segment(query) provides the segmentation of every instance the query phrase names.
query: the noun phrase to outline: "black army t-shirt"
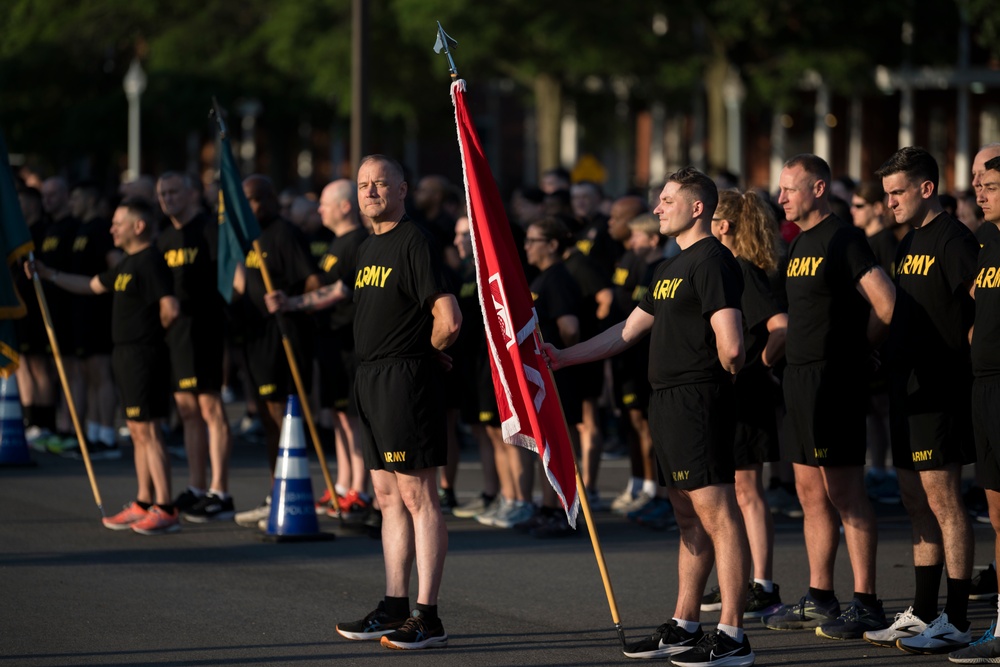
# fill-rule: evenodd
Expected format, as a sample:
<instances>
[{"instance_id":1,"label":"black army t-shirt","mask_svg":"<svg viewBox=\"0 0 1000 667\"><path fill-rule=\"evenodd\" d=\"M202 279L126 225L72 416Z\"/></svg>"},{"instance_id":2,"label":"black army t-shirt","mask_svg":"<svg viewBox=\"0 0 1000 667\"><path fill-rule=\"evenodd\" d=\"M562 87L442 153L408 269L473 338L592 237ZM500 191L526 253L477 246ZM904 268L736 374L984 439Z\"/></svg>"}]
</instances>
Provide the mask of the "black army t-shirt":
<instances>
[{"instance_id":1,"label":"black army t-shirt","mask_svg":"<svg viewBox=\"0 0 1000 667\"><path fill-rule=\"evenodd\" d=\"M359 227L351 231L333 238L319 262L320 280L323 285L330 285L342 280L348 289L352 289L356 273L358 253L362 244L369 234L365 228ZM327 327L333 331L352 330L356 307L352 299L346 299L337 303L321 315Z\"/></svg>"},{"instance_id":2,"label":"black army t-shirt","mask_svg":"<svg viewBox=\"0 0 1000 667\"><path fill-rule=\"evenodd\" d=\"M975 324L971 348L972 367L975 377L986 377L1000 375L1000 235L997 235L980 250L978 261L979 269L975 279Z\"/></svg>"},{"instance_id":3,"label":"black army t-shirt","mask_svg":"<svg viewBox=\"0 0 1000 667\"><path fill-rule=\"evenodd\" d=\"M957 365L968 370L968 332L974 317L974 303L966 288L976 275L979 247L974 235L961 223L946 213L942 213L931 221L907 234L900 244L896 261L896 301L890 328L889 349L894 367L898 369L914 368L954 370Z\"/></svg>"},{"instance_id":4,"label":"black army t-shirt","mask_svg":"<svg viewBox=\"0 0 1000 667\"><path fill-rule=\"evenodd\" d=\"M430 339L433 322L430 305L426 302L432 296L448 292L438 247L429 232L405 218L388 232L370 235L360 247L353 287L357 309L354 322L355 348L361 361L395 358L416 358L433 352Z\"/></svg>"},{"instance_id":5,"label":"black army t-shirt","mask_svg":"<svg viewBox=\"0 0 1000 667\"><path fill-rule=\"evenodd\" d=\"M539 327L543 340L561 348L566 346L560 335L557 322L560 317L571 315L580 319L583 298L579 287L564 264L559 262L542 271L531 283L530 289L538 319Z\"/></svg>"},{"instance_id":6,"label":"black army t-shirt","mask_svg":"<svg viewBox=\"0 0 1000 667\"><path fill-rule=\"evenodd\" d=\"M742 373L763 369L762 354L766 346L769 334L767 324L770 318L782 311L770 288L767 276L763 270L744 258L736 258L741 270L744 282L744 287L741 302L741 309L743 313L744 333L744 344L746 360Z\"/></svg>"},{"instance_id":7,"label":"black army t-shirt","mask_svg":"<svg viewBox=\"0 0 1000 667\"><path fill-rule=\"evenodd\" d=\"M605 328L606 322L598 321L596 295L601 291L611 287L610 281L592 260L577 251L572 251L564 262L567 269L579 287L583 300L580 316L580 339L585 340L591 338Z\"/></svg>"},{"instance_id":8,"label":"black army t-shirt","mask_svg":"<svg viewBox=\"0 0 1000 667\"><path fill-rule=\"evenodd\" d=\"M104 287L113 293L112 330L112 339L115 344L160 344L163 339L163 330L160 319L160 298L173 294L172 277L158 249L152 245L134 254L125 256L118 265L99 274L98 279Z\"/></svg>"},{"instance_id":9,"label":"black army t-shirt","mask_svg":"<svg viewBox=\"0 0 1000 667\"><path fill-rule=\"evenodd\" d=\"M696 242L677 255L664 261L658 266L649 289L639 307L655 317L650 337L649 381L653 388L659 390L687 384L718 381L728 377L728 373L719 362L715 336L709 319L716 311L726 308L740 309L743 281L740 268L730 252L715 237L707 237Z\"/></svg>"},{"instance_id":10,"label":"black army t-shirt","mask_svg":"<svg viewBox=\"0 0 1000 667\"><path fill-rule=\"evenodd\" d=\"M204 213L200 213L179 229L170 224L159 234L157 246L173 276L174 294L180 302L182 314L202 317L211 316L221 320L223 303L216 287L217 280L218 226Z\"/></svg>"},{"instance_id":11,"label":"black army t-shirt","mask_svg":"<svg viewBox=\"0 0 1000 667\"><path fill-rule=\"evenodd\" d=\"M305 280L316 271L314 262L308 251L303 234L299 229L284 219L276 218L264 226L258 239L274 289L283 290L292 295L301 293ZM268 318L269 314L264 301L265 288L261 271L260 257L255 249L251 249L247 255L245 263L246 271L246 295L250 304L247 325L251 326ZM294 317L285 321L295 321Z\"/></svg>"},{"instance_id":12,"label":"black army t-shirt","mask_svg":"<svg viewBox=\"0 0 1000 667\"><path fill-rule=\"evenodd\" d=\"M841 360L860 365L868 356L867 326L871 307L857 290L857 280L878 264L862 232L831 214L814 227L799 234L791 243L786 278L789 322L786 346L786 361L791 365Z\"/></svg>"}]
</instances>

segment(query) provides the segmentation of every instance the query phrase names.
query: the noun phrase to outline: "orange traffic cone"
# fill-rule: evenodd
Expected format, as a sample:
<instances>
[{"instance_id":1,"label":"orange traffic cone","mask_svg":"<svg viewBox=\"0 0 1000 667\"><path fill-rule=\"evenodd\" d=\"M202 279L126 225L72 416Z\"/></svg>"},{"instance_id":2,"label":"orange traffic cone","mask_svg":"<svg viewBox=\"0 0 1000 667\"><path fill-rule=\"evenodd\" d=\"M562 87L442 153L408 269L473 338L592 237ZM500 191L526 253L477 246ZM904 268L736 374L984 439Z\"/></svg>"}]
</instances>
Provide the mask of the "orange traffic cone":
<instances>
[{"instance_id":1,"label":"orange traffic cone","mask_svg":"<svg viewBox=\"0 0 1000 667\"><path fill-rule=\"evenodd\" d=\"M32 461L26 439L21 405L16 376L0 379L0 466L33 466L37 464Z\"/></svg>"},{"instance_id":2,"label":"orange traffic cone","mask_svg":"<svg viewBox=\"0 0 1000 667\"><path fill-rule=\"evenodd\" d=\"M320 532L309 472L309 464L302 421L301 405L296 395L289 395L280 437L279 451L271 497L270 510L264 539L270 541L303 541L333 539L335 534Z\"/></svg>"}]
</instances>

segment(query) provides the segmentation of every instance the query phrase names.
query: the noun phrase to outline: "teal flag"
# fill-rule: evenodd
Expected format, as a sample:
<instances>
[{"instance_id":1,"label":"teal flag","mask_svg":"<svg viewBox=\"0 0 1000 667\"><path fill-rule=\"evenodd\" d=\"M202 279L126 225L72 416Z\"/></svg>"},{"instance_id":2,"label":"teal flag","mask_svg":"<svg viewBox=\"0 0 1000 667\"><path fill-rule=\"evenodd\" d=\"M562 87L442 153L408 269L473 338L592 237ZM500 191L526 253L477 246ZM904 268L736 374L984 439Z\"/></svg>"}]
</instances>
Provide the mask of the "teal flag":
<instances>
[{"instance_id":1,"label":"teal flag","mask_svg":"<svg viewBox=\"0 0 1000 667\"><path fill-rule=\"evenodd\" d=\"M244 193L240 173L233 156L228 138L223 134L220 145L219 237L218 242L218 290L227 303L232 301L233 287L233 280L237 265L245 261L255 239L260 236L259 224Z\"/></svg>"},{"instance_id":2,"label":"teal flag","mask_svg":"<svg viewBox=\"0 0 1000 667\"><path fill-rule=\"evenodd\" d=\"M22 270L17 261L34 250L33 242L21 209L12 172L9 163L9 155L2 132L0 132L0 255L5 258L9 270L0 270L0 377L9 377L17 368L19 357L13 320L25 316L26 308L13 282L11 270Z\"/></svg>"}]
</instances>

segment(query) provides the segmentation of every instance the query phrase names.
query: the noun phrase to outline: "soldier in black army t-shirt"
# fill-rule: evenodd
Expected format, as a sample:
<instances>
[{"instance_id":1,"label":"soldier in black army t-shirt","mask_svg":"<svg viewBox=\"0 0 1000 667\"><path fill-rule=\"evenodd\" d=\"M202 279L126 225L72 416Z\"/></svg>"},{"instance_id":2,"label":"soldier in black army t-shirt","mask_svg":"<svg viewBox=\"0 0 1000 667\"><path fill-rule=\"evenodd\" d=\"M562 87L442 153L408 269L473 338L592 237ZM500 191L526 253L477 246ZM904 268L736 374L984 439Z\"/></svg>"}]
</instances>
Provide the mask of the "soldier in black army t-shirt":
<instances>
[{"instance_id":1,"label":"soldier in black army t-shirt","mask_svg":"<svg viewBox=\"0 0 1000 667\"><path fill-rule=\"evenodd\" d=\"M347 639L380 639L383 646L402 650L447 645L447 636L436 611L447 546L447 532L437 495L436 468L446 463L445 410L440 392L439 352L455 342L462 322L456 298L446 292L440 253L428 231L406 219L404 203L407 187L400 164L384 156L374 155L362 159L357 179L360 210L371 221L374 234L361 246L354 284L356 348L361 364L356 377L355 391L365 456L382 513L382 539L386 578L386 596L373 611L357 622L338 623L336 630ZM410 612L408 590L414 557L419 577L416 609Z\"/></svg>"},{"instance_id":2,"label":"soldier in black army t-shirt","mask_svg":"<svg viewBox=\"0 0 1000 667\"><path fill-rule=\"evenodd\" d=\"M740 270L732 254L711 235L711 222L718 200L717 187L707 176L689 167L670 176L653 213L659 216L661 233L675 238L682 253L660 263L644 299L625 321L590 340L560 352L547 343L544 351L554 368L615 355L651 334L649 376L653 391L649 411L654 444L681 530L677 600L672 620L659 626L650 637L628 645L624 655L635 658L673 657L680 662L707 663L719 655L731 656L742 664L752 664L754 655L741 625L749 575L749 552L734 489L733 441L735 426L735 399L731 381L744 362L740 299L743 287ZM714 560L719 575L722 605L719 627L713 632L703 633L700 623L700 602Z\"/></svg>"},{"instance_id":3,"label":"soldier in black army t-shirt","mask_svg":"<svg viewBox=\"0 0 1000 667\"><path fill-rule=\"evenodd\" d=\"M113 530L131 530L146 535L174 532L179 529L178 510L172 505L169 462L160 428L169 408L167 355L164 343L164 330L170 327L179 312L178 302L172 295L172 280L162 256L152 244L153 229L149 222L155 219L150 205L143 200L126 200L115 210L111 230L115 245L126 254L119 264L93 277L62 273L39 262L36 266L39 276L74 294L94 294L113 293L112 318L113 368L133 443L138 486L136 500L115 516L104 519L104 525Z\"/></svg>"},{"instance_id":4,"label":"soldier in black army t-shirt","mask_svg":"<svg viewBox=\"0 0 1000 667\"><path fill-rule=\"evenodd\" d=\"M970 404L972 375L969 354L969 333L974 319L973 301L969 293L976 270L978 243L967 227L942 210L937 194L938 164L925 150L908 146L898 151L877 170L897 224L913 228L900 243L896 261L896 303L889 336L890 410L893 456L904 503L911 519L914 540L915 590L912 613L919 621L908 619L906 633L896 632L896 646L912 653L946 653L971 641L967 612L971 580L973 533L960 491L962 466L974 460ZM937 603L942 567L947 569L947 605L939 617Z\"/></svg>"},{"instance_id":5,"label":"soldier in black army t-shirt","mask_svg":"<svg viewBox=\"0 0 1000 667\"><path fill-rule=\"evenodd\" d=\"M190 174L166 171L157 182L157 194L161 208L168 221L156 244L171 271L175 294L180 304L180 315L167 334L172 370L171 386L182 423L189 470L188 488L177 497L176 503L185 520L196 523L233 519L234 502L228 491L228 471L231 448L230 430L221 399L222 369L225 330L223 301L218 291L211 288L217 281L218 224L202 209L198 191ZM211 481L206 476L206 470L211 467Z\"/></svg>"}]
</instances>

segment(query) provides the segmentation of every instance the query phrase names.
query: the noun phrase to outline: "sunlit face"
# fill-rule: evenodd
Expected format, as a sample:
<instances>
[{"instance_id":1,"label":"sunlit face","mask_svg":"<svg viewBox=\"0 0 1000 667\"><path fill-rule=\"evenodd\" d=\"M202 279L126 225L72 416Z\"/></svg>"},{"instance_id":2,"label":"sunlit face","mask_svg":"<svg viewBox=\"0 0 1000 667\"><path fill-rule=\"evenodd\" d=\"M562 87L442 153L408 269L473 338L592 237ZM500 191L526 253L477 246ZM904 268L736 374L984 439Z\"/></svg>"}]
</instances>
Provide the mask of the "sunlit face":
<instances>
[{"instance_id":1,"label":"sunlit face","mask_svg":"<svg viewBox=\"0 0 1000 667\"><path fill-rule=\"evenodd\" d=\"M658 247L659 241L659 234L651 234L641 230L633 229L628 241L630 250L635 254L641 257L645 256L645 254Z\"/></svg>"},{"instance_id":2,"label":"sunlit face","mask_svg":"<svg viewBox=\"0 0 1000 667\"><path fill-rule=\"evenodd\" d=\"M457 249L460 257L463 261L473 256L473 250L469 222L468 217L462 216L456 221L455 230L455 237L453 242Z\"/></svg>"},{"instance_id":3,"label":"sunlit face","mask_svg":"<svg viewBox=\"0 0 1000 667\"><path fill-rule=\"evenodd\" d=\"M868 202L858 195L853 195L851 202L851 212L853 223L855 226L863 229L867 227L873 216L873 205Z\"/></svg>"},{"instance_id":4,"label":"sunlit face","mask_svg":"<svg viewBox=\"0 0 1000 667\"><path fill-rule=\"evenodd\" d=\"M816 208L816 204L820 191L819 182L800 165L783 168L779 180L779 193L778 204L782 207L786 220L795 223L806 223L808 217Z\"/></svg>"},{"instance_id":5,"label":"sunlit face","mask_svg":"<svg viewBox=\"0 0 1000 667\"><path fill-rule=\"evenodd\" d=\"M980 177L980 183L976 190L977 196L977 202L983 212L986 221L996 224L1000 224L1000 172L993 170L984 170Z\"/></svg>"},{"instance_id":6,"label":"sunlit face","mask_svg":"<svg viewBox=\"0 0 1000 667\"><path fill-rule=\"evenodd\" d=\"M979 151L975 156L972 168L972 176L973 174L972 186L974 190L978 191L982 178L986 171L985 163L996 157L1000 156L1000 146L993 146Z\"/></svg>"},{"instance_id":7,"label":"sunlit face","mask_svg":"<svg viewBox=\"0 0 1000 667\"><path fill-rule=\"evenodd\" d=\"M653 212L659 218L660 226L660 233L665 236L674 237L692 227L696 217L694 213L694 204L689 198L688 194L682 191L680 183L668 182L661 192L657 206Z\"/></svg>"},{"instance_id":8,"label":"sunlit face","mask_svg":"<svg viewBox=\"0 0 1000 667\"><path fill-rule=\"evenodd\" d=\"M325 228L332 229L341 218L341 210L343 202L338 196L335 188L332 184L325 187L321 193L318 204L318 212Z\"/></svg>"},{"instance_id":9,"label":"sunlit face","mask_svg":"<svg viewBox=\"0 0 1000 667\"><path fill-rule=\"evenodd\" d=\"M122 248L126 248L138 238L138 221L129 212L127 208L123 207L119 207L114 211L110 230L115 247Z\"/></svg>"},{"instance_id":10,"label":"sunlit face","mask_svg":"<svg viewBox=\"0 0 1000 667\"><path fill-rule=\"evenodd\" d=\"M883 177L882 184L887 196L887 206L893 214L897 224L918 224L922 222L927 210L927 203L930 196L933 192L933 187L928 188L929 182L922 183L904 173L900 172Z\"/></svg>"},{"instance_id":11,"label":"sunlit face","mask_svg":"<svg viewBox=\"0 0 1000 667\"><path fill-rule=\"evenodd\" d=\"M191 189L186 186L183 178L178 177L160 178L157 184L157 195L160 206L166 216L173 218L180 215L187 208L191 201Z\"/></svg>"},{"instance_id":12,"label":"sunlit face","mask_svg":"<svg viewBox=\"0 0 1000 667\"><path fill-rule=\"evenodd\" d=\"M374 223L389 222L396 222L400 220L405 210L404 202L408 186L395 172L392 166L380 160L370 160L361 166L358 175L358 196L361 212Z\"/></svg>"}]
</instances>

